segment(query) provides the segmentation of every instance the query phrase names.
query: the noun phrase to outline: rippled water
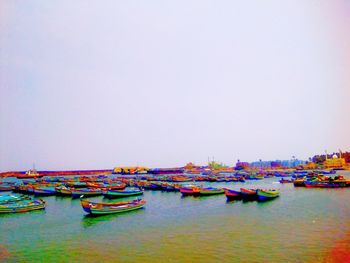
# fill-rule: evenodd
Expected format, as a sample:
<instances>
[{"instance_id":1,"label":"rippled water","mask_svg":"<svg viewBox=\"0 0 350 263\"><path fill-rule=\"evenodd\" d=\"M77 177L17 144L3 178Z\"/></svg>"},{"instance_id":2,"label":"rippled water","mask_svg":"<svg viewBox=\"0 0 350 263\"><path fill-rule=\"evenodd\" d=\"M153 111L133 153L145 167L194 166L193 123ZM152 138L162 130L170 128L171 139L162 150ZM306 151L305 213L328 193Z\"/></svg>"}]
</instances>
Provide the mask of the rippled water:
<instances>
[{"instance_id":1,"label":"rippled water","mask_svg":"<svg viewBox=\"0 0 350 263\"><path fill-rule=\"evenodd\" d=\"M259 181L249 181L245 183L213 183L209 185L237 189L241 187L267 187L280 189L281 195L278 199L263 203L235 201L227 203L224 195L204 197L181 197L180 193L146 191L144 197L147 202L145 209L117 215L109 215L101 217L90 217L85 215L78 200L67 197L45 197L47 204L46 210L20 214L0 215L0 261L13 262L191 262L340 262L335 259L349 250L350 232L350 189L316 189L294 188L292 184L278 184L276 177ZM102 196L90 199L102 200Z\"/></svg>"}]
</instances>

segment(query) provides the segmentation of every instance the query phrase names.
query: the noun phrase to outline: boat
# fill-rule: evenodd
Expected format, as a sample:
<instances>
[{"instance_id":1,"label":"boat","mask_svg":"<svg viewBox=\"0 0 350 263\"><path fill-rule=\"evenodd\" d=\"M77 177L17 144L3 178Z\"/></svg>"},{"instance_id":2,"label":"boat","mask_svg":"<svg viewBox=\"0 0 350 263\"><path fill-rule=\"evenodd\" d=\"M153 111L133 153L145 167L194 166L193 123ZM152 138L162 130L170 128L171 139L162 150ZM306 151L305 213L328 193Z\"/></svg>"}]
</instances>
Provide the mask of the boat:
<instances>
[{"instance_id":1,"label":"boat","mask_svg":"<svg viewBox=\"0 0 350 263\"><path fill-rule=\"evenodd\" d=\"M37 186L33 188L33 193L38 196L39 195L43 196L46 195L44 196L51 195L55 195L57 192L55 188L56 187L48 186L49 187L45 186Z\"/></svg>"},{"instance_id":2,"label":"boat","mask_svg":"<svg viewBox=\"0 0 350 263\"><path fill-rule=\"evenodd\" d=\"M12 191L14 189L14 185L9 183L0 183L0 191Z\"/></svg>"},{"instance_id":3,"label":"boat","mask_svg":"<svg viewBox=\"0 0 350 263\"><path fill-rule=\"evenodd\" d=\"M30 201L26 200L24 201L17 202L13 203L5 204L0 205L0 213L14 213L27 212L35 210L45 209L45 206L46 204L44 200L32 200Z\"/></svg>"},{"instance_id":4,"label":"boat","mask_svg":"<svg viewBox=\"0 0 350 263\"><path fill-rule=\"evenodd\" d=\"M305 186L305 183L306 179L304 178L296 178L293 183L295 187L301 187Z\"/></svg>"},{"instance_id":5,"label":"boat","mask_svg":"<svg viewBox=\"0 0 350 263\"><path fill-rule=\"evenodd\" d=\"M273 190L258 189L256 192L257 194L258 201L265 201L273 199L279 196L279 191L273 189Z\"/></svg>"},{"instance_id":6,"label":"boat","mask_svg":"<svg viewBox=\"0 0 350 263\"><path fill-rule=\"evenodd\" d=\"M200 191L201 188L197 186L185 186L180 188L180 191L183 196L188 195L199 195Z\"/></svg>"},{"instance_id":7,"label":"boat","mask_svg":"<svg viewBox=\"0 0 350 263\"><path fill-rule=\"evenodd\" d=\"M24 200L31 200L31 198L25 195L14 195L8 194L10 195L0 195L0 204L4 204L16 202Z\"/></svg>"},{"instance_id":8,"label":"boat","mask_svg":"<svg viewBox=\"0 0 350 263\"><path fill-rule=\"evenodd\" d=\"M224 194L224 189L211 187L206 187L208 188L200 188L199 195L204 196L211 195Z\"/></svg>"},{"instance_id":9,"label":"boat","mask_svg":"<svg viewBox=\"0 0 350 263\"><path fill-rule=\"evenodd\" d=\"M81 196L81 195L92 196L102 195L102 190L100 189L95 189L97 188L92 189L88 188L82 188L80 189L71 189L71 195L73 198L77 198Z\"/></svg>"},{"instance_id":10,"label":"boat","mask_svg":"<svg viewBox=\"0 0 350 263\"><path fill-rule=\"evenodd\" d=\"M37 170L33 169L30 169L32 170L28 170L28 171L24 173L26 174L20 174L16 176L17 179L21 179L40 178L44 176L44 175L38 173Z\"/></svg>"},{"instance_id":11,"label":"boat","mask_svg":"<svg viewBox=\"0 0 350 263\"><path fill-rule=\"evenodd\" d=\"M289 179L282 179L279 181L281 184L286 183L293 183L293 180Z\"/></svg>"},{"instance_id":12,"label":"boat","mask_svg":"<svg viewBox=\"0 0 350 263\"><path fill-rule=\"evenodd\" d=\"M82 199L84 197L81 197L81 203L83 210L88 213L94 215L102 215L109 214L126 212L134 210L143 208L146 202L145 200L139 199L134 200L126 202L108 203L103 203L91 202L87 200Z\"/></svg>"},{"instance_id":13,"label":"boat","mask_svg":"<svg viewBox=\"0 0 350 263\"><path fill-rule=\"evenodd\" d=\"M55 188L55 189L57 193L57 194L67 196L71 196L72 194L72 188L64 186L59 186Z\"/></svg>"},{"instance_id":14,"label":"boat","mask_svg":"<svg viewBox=\"0 0 350 263\"><path fill-rule=\"evenodd\" d=\"M108 198L118 198L131 196L142 195L143 193L143 191L141 190L105 190L107 191L103 191L103 195Z\"/></svg>"},{"instance_id":15,"label":"boat","mask_svg":"<svg viewBox=\"0 0 350 263\"><path fill-rule=\"evenodd\" d=\"M242 199L242 196L240 191L238 191L230 189L224 188L224 192L227 199L228 200L238 200Z\"/></svg>"},{"instance_id":16,"label":"boat","mask_svg":"<svg viewBox=\"0 0 350 263\"><path fill-rule=\"evenodd\" d=\"M341 188L348 187L348 185L346 182L342 182L320 181L305 181L304 184L306 188Z\"/></svg>"},{"instance_id":17,"label":"boat","mask_svg":"<svg viewBox=\"0 0 350 263\"><path fill-rule=\"evenodd\" d=\"M240 188L240 192L242 197L242 199L247 200L255 200L257 197L257 190L255 189Z\"/></svg>"}]
</instances>

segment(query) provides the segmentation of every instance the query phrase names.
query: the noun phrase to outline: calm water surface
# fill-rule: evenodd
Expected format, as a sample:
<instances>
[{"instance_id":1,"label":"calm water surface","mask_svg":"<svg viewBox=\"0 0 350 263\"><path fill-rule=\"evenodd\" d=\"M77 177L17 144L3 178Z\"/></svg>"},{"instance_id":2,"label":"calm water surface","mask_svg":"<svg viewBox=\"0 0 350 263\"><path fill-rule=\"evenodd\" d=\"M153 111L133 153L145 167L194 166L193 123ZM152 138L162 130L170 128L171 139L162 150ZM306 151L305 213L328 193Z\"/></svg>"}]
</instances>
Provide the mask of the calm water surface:
<instances>
[{"instance_id":1,"label":"calm water surface","mask_svg":"<svg viewBox=\"0 0 350 263\"><path fill-rule=\"evenodd\" d=\"M66 197L45 197L47 204L46 210L20 214L0 215L0 261L10 262L182 262L338 262L340 258L350 250L350 189L316 189L294 188L292 184L278 184L278 178L270 178L259 181L248 181L244 183L211 183L210 186L225 187L236 189L243 187L262 187L275 188L281 190L281 195L278 199L263 203L235 201L227 203L224 195L205 197L181 197L180 193L145 191L144 198L147 202L145 209L123 214L98 217L87 217L81 208L79 200ZM90 200L103 200L101 196Z\"/></svg>"}]
</instances>

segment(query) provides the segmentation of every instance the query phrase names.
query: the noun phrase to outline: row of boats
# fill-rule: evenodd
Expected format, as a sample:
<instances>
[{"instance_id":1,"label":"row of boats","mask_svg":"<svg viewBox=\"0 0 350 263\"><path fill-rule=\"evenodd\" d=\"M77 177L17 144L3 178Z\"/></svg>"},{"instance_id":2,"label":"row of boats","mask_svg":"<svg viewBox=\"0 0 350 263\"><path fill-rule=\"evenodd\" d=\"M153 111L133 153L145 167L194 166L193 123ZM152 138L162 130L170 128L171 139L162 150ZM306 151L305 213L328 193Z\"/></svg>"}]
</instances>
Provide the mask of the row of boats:
<instances>
[{"instance_id":1,"label":"row of boats","mask_svg":"<svg viewBox=\"0 0 350 263\"><path fill-rule=\"evenodd\" d=\"M196 186L187 186L180 188L180 191L183 196L191 195L196 196L205 196L212 195L225 194L228 201L235 200L252 200L265 201L273 199L279 196L280 192L275 189L256 189L240 188L240 191L226 188L217 188L209 187L203 188Z\"/></svg>"},{"instance_id":2,"label":"row of boats","mask_svg":"<svg viewBox=\"0 0 350 263\"><path fill-rule=\"evenodd\" d=\"M321 175L317 175L312 177L308 177L296 178L293 182L294 186L296 187L317 188L341 188L350 187L350 180L345 179L344 177L340 175L333 177L325 176Z\"/></svg>"}]
</instances>

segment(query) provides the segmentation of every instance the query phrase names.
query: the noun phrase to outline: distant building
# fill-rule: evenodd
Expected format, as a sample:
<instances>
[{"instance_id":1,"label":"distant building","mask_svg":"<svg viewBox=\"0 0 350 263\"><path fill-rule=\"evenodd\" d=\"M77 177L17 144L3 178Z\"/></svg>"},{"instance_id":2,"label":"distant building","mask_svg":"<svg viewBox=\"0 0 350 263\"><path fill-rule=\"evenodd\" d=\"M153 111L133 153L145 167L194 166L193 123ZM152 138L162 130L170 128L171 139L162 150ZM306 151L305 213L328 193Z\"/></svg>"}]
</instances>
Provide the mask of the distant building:
<instances>
[{"instance_id":1,"label":"distant building","mask_svg":"<svg viewBox=\"0 0 350 263\"><path fill-rule=\"evenodd\" d=\"M332 158L328 159L325 160L323 164L325 168L340 168L344 167L346 163L344 158L339 158L335 153Z\"/></svg>"}]
</instances>

